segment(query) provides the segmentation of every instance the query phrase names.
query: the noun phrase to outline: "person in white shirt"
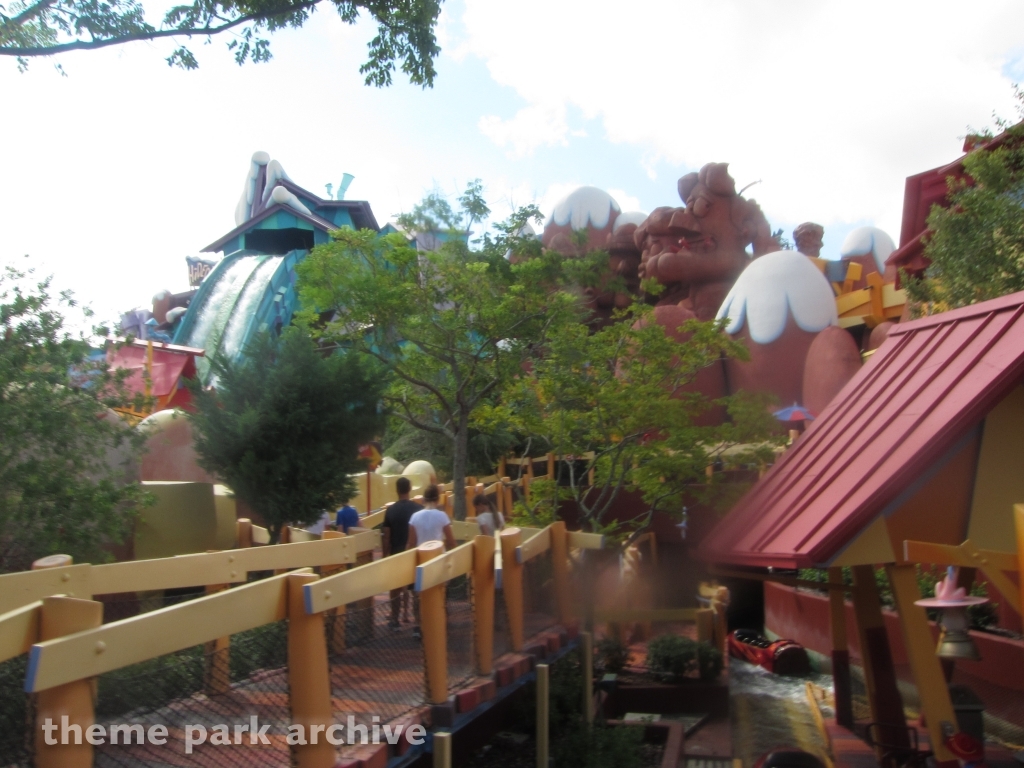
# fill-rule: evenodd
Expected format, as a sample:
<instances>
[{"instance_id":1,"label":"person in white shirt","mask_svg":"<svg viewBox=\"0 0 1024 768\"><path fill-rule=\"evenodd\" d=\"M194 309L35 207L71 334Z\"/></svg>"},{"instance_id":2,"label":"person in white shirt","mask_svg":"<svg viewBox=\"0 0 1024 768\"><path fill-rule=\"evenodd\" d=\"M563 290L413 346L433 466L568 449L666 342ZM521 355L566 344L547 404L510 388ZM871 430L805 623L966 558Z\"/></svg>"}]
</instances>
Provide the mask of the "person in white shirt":
<instances>
[{"instance_id":1,"label":"person in white shirt","mask_svg":"<svg viewBox=\"0 0 1024 768\"><path fill-rule=\"evenodd\" d=\"M481 534L487 536L493 536L504 527L504 519L500 512L496 511L493 505L487 497L483 494L478 494L472 499L476 517L476 521L480 528Z\"/></svg>"},{"instance_id":2,"label":"person in white shirt","mask_svg":"<svg viewBox=\"0 0 1024 768\"><path fill-rule=\"evenodd\" d=\"M448 551L455 547L455 541L450 520L445 512L437 507L440 496L439 490L436 485L430 485L423 492L423 498L424 508L414 513L409 520L409 531L407 549L413 549L421 544L431 541L442 541Z\"/></svg>"}]
</instances>

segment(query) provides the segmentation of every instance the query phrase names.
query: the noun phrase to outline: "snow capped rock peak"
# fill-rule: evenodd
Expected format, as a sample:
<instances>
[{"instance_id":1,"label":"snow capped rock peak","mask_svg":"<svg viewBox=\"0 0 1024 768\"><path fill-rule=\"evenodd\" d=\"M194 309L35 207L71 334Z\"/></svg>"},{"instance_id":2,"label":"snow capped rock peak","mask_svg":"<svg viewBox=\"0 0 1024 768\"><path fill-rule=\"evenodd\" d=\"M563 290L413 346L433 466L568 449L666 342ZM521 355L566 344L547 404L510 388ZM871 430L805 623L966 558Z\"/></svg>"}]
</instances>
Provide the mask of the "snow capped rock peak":
<instances>
[{"instance_id":1,"label":"snow capped rock peak","mask_svg":"<svg viewBox=\"0 0 1024 768\"><path fill-rule=\"evenodd\" d=\"M793 250L785 250L767 254L756 259L742 272L718 311L717 319L727 318L726 332L736 335L746 323L751 340L759 344L768 344L779 338L785 329L788 318L792 316L798 327L807 332L818 332L831 325L839 325L833 290L821 271L805 255Z\"/></svg>"},{"instance_id":2,"label":"snow capped rock peak","mask_svg":"<svg viewBox=\"0 0 1024 768\"><path fill-rule=\"evenodd\" d=\"M618 231L621 227L629 224L633 224L638 226L646 220L649 214L642 211L630 211L622 213L617 217L613 226L613 233Z\"/></svg>"},{"instance_id":3,"label":"snow capped rock peak","mask_svg":"<svg viewBox=\"0 0 1024 768\"><path fill-rule=\"evenodd\" d=\"M895 249L894 241L886 232L876 227L866 226L852 230L844 240L840 249L840 257L844 258L856 256L873 255L879 272L885 272L885 262Z\"/></svg>"},{"instance_id":4,"label":"snow capped rock peak","mask_svg":"<svg viewBox=\"0 0 1024 768\"><path fill-rule=\"evenodd\" d=\"M555 224L561 226L570 225L573 230L581 230L590 225L597 229L604 229L608 224L612 213L622 211L619 205L606 191L590 186L584 186L573 191L555 206L552 217Z\"/></svg>"}]
</instances>

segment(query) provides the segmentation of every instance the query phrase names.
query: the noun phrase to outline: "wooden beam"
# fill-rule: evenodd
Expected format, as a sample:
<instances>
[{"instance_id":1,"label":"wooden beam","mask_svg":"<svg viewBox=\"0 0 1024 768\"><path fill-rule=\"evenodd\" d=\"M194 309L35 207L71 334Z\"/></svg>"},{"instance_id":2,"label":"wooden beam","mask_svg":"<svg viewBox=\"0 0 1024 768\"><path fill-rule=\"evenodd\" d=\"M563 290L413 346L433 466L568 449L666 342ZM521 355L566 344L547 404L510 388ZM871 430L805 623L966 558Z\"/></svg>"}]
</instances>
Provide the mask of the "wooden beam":
<instances>
[{"instance_id":1,"label":"wooden beam","mask_svg":"<svg viewBox=\"0 0 1024 768\"><path fill-rule=\"evenodd\" d=\"M0 615L0 663L29 652L31 646L39 640L40 614L43 602L37 601Z\"/></svg>"},{"instance_id":2,"label":"wooden beam","mask_svg":"<svg viewBox=\"0 0 1024 768\"><path fill-rule=\"evenodd\" d=\"M349 563L355 562L358 553L357 536L350 536L339 539L327 539L316 541L291 543L257 548L227 551L218 554L237 566L240 573L261 570L280 570Z\"/></svg>"},{"instance_id":3,"label":"wooden beam","mask_svg":"<svg viewBox=\"0 0 1024 768\"><path fill-rule=\"evenodd\" d=\"M692 608L656 609L636 608L606 608L594 607L594 621L619 623L636 622L660 622L697 621L698 610L707 610Z\"/></svg>"},{"instance_id":4,"label":"wooden beam","mask_svg":"<svg viewBox=\"0 0 1024 768\"><path fill-rule=\"evenodd\" d=\"M1019 602L1024 610L1024 505L1016 504L1013 512L1014 516L1016 539L1018 558L1018 566Z\"/></svg>"},{"instance_id":5,"label":"wooden beam","mask_svg":"<svg viewBox=\"0 0 1024 768\"><path fill-rule=\"evenodd\" d=\"M335 748L327 740L322 731L333 724L330 669L328 659L323 613L309 615L304 611L303 588L318 578L313 574L288 574L287 580L288 624L288 674L291 723L303 726L303 733L310 734L313 726L321 726L321 733L314 744L308 735L306 744L293 745L292 753L293 764L297 768L334 768L336 757Z\"/></svg>"},{"instance_id":6,"label":"wooden beam","mask_svg":"<svg viewBox=\"0 0 1024 768\"><path fill-rule=\"evenodd\" d=\"M567 535L568 548L589 549L603 549L604 545L604 536L600 534L577 531L570 531Z\"/></svg>"},{"instance_id":7,"label":"wooden beam","mask_svg":"<svg viewBox=\"0 0 1024 768\"><path fill-rule=\"evenodd\" d=\"M525 540L515 549L515 556L517 563L523 564L551 548L551 536L550 525Z\"/></svg>"},{"instance_id":8,"label":"wooden beam","mask_svg":"<svg viewBox=\"0 0 1024 768\"><path fill-rule=\"evenodd\" d=\"M229 552L206 553L154 559L122 562L93 566L89 576L90 591L94 595L124 592L127 587L136 592L244 582L248 573L235 562L234 549ZM244 551L256 554L273 548L251 549Z\"/></svg>"},{"instance_id":9,"label":"wooden beam","mask_svg":"<svg viewBox=\"0 0 1024 768\"><path fill-rule=\"evenodd\" d=\"M360 523L360 527L371 529L378 527L383 523L386 512L386 507L370 513L363 517Z\"/></svg>"},{"instance_id":10,"label":"wooden beam","mask_svg":"<svg viewBox=\"0 0 1024 768\"><path fill-rule=\"evenodd\" d=\"M420 592L420 618L428 700L432 704L442 704L446 702L448 695L447 664L447 627L445 586L438 585ZM411 552L417 556L417 562L421 567L433 559L441 557L444 550L444 543L430 540Z\"/></svg>"},{"instance_id":11,"label":"wooden beam","mask_svg":"<svg viewBox=\"0 0 1024 768\"><path fill-rule=\"evenodd\" d=\"M499 534L502 564L501 575L501 584L506 607L512 651L522 651L524 639L524 620L523 567L514 555L522 540L521 528L508 527Z\"/></svg>"},{"instance_id":12,"label":"wooden beam","mask_svg":"<svg viewBox=\"0 0 1024 768\"><path fill-rule=\"evenodd\" d=\"M446 582L461 575L469 573L473 568L473 557L474 545L471 541L458 546L450 551L433 557L417 566L415 577L414 591L421 592Z\"/></svg>"},{"instance_id":13,"label":"wooden beam","mask_svg":"<svg viewBox=\"0 0 1024 768\"><path fill-rule=\"evenodd\" d=\"M480 534L480 528L478 524L474 522L462 521L452 521L451 525L454 537L458 541L467 541L473 539Z\"/></svg>"},{"instance_id":14,"label":"wooden beam","mask_svg":"<svg viewBox=\"0 0 1024 768\"><path fill-rule=\"evenodd\" d=\"M88 564L68 566L0 575L0 613L5 613L52 595L62 594L67 596L88 599L92 596L89 585L89 572L92 566Z\"/></svg>"},{"instance_id":15,"label":"wooden beam","mask_svg":"<svg viewBox=\"0 0 1024 768\"><path fill-rule=\"evenodd\" d=\"M117 669L281 620L286 618L286 592L288 573L127 619L67 637L37 643L31 649L25 690L36 692Z\"/></svg>"},{"instance_id":16,"label":"wooden beam","mask_svg":"<svg viewBox=\"0 0 1024 768\"><path fill-rule=\"evenodd\" d=\"M375 595L414 584L416 576L416 550L408 550L377 561L353 568L347 571L315 582L305 587L305 605L308 613L319 612L369 598Z\"/></svg>"},{"instance_id":17,"label":"wooden beam","mask_svg":"<svg viewBox=\"0 0 1024 768\"><path fill-rule=\"evenodd\" d=\"M493 664L494 613L495 609L495 560L496 537L479 535L473 541L473 588L472 597L473 601L474 645L477 655L477 668L479 675L491 675Z\"/></svg>"},{"instance_id":18,"label":"wooden beam","mask_svg":"<svg viewBox=\"0 0 1024 768\"><path fill-rule=\"evenodd\" d=\"M268 529L264 527L256 525L253 525L251 531L252 536L251 540L254 545L270 545L270 533Z\"/></svg>"}]
</instances>

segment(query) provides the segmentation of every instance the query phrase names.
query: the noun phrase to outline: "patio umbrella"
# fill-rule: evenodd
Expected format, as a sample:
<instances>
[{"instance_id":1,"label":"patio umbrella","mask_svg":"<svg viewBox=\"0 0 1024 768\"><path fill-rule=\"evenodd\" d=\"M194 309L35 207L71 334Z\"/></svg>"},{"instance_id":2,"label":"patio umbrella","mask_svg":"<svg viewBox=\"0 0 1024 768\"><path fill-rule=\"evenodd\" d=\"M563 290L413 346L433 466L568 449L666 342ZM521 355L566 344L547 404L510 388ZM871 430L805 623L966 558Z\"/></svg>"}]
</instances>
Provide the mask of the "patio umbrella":
<instances>
[{"instance_id":1,"label":"patio umbrella","mask_svg":"<svg viewBox=\"0 0 1024 768\"><path fill-rule=\"evenodd\" d=\"M795 403L792 406L775 411L773 415L779 420L785 422L793 422L812 421L815 417L811 411Z\"/></svg>"}]
</instances>

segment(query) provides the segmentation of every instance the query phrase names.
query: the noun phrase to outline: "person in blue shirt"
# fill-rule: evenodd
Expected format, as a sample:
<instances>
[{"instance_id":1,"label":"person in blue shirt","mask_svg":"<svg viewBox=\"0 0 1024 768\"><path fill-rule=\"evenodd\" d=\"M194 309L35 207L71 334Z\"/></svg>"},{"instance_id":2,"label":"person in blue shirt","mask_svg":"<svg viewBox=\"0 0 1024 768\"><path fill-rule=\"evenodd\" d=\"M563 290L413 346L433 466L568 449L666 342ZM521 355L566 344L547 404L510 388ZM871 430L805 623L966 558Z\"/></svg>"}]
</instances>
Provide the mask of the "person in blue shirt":
<instances>
[{"instance_id":1,"label":"person in blue shirt","mask_svg":"<svg viewBox=\"0 0 1024 768\"><path fill-rule=\"evenodd\" d=\"M337 512L335 529L342 530L344 534L348 534L350 528L359 527L360 523L359 515L355 508L349 505L349 499L343 499L343 505Z\"/></svg>"}]
</instances>

